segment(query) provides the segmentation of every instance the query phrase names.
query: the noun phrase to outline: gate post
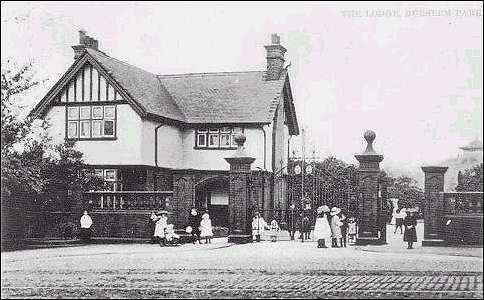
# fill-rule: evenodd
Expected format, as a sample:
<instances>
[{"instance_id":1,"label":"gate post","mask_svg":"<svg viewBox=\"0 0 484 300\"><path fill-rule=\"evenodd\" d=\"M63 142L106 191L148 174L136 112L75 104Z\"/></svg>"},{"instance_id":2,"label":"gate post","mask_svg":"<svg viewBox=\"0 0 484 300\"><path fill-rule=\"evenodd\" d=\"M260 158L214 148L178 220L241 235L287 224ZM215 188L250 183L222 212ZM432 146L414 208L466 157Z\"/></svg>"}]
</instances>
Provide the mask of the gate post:
<instances>
[{"instance_id":1,"label":"gate post","mask_svg":"<svg viewBox=\"0 0 484 300\"><path fill-rule=\"evenodd\" d=\"M248 243L252 242L251 222L251 205L250 201L251 187L251 164L256 160L248 155L243 146L247 138L241 133L235 135L234 139L237 145L237 149L233 156L225 159L230 165L229 177L230 179L228 213L229 218L228 239L228 243Z\"/></svg>"},{"instance_id":2,"label":"gate post","mask_svg":"<svg viewBox=\"0 0 484 300\"><path fill-rule=\"evenodd\" d=\"M375 244L383 244L387 242L379 237L381 226L381 217L377 213L383 211L379 200L380 170L379 163L383 160L383 156L376 153L373 148L372 144L376 136L373 131L368 130L364 133L364 137L367 142L366 150L362 154L354 156L359 161L358 177L359 203L358 208L359 214L358 235L356 243L360 245Z\"/></svg>"},{"instance_id":3,"label":"gate post","mask_svg":"<svg viewBox=\"0 0 484 300\"><path fill-rule=\"evenodd\" d=\"M425 191L424 214L424 238L422 242L422 246L436 246L444 244L442 233L444 210L444 175L448 168L449 167L433 166L425 166L421 168L425 175L424 182L425 180Z\"/></svg>"}]
</instances>

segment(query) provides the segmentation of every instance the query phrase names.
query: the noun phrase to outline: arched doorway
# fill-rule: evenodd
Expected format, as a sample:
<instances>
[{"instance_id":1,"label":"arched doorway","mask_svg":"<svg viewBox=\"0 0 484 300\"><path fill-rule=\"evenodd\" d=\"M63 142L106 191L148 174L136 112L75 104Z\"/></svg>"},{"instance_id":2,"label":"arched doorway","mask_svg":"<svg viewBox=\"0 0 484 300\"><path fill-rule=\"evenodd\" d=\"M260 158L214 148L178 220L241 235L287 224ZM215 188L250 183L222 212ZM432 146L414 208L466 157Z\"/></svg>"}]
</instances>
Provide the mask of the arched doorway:
<instances>
[{"instance_id":1,"label":"arched doorway","mask_svg":"<svg viewBox=\"0 0 484 300\"><path fill-rule=\"evenodd\" d=\"M195 203L196 207L208 210L212 222L212 226L228 227L228 212L229 190L229 180L228 176L214 176L205 179L196 184L195 189Z\"/></svg>"}]
</instances>

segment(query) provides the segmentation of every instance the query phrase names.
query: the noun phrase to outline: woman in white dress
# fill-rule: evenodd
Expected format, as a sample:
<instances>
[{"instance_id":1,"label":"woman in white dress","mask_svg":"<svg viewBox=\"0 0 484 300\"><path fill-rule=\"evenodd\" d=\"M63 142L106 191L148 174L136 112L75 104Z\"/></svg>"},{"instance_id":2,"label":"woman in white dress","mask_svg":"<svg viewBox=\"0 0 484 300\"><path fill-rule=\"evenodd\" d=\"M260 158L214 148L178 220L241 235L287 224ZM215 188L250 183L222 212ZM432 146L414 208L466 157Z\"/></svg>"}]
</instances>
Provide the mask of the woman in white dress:
<instances>
[{"instance_id":1,"label":"woman in white dress","mask_svg":"<svg viewBox=\"0 0 484 300\"><path fill-rule=\"evenodd\" d=\"M317 216L314 229L314 235L318 242L318 248L327 248L326 244L325 246L325 241L331 238L331 229L326 214L330 211L328 206L324 205L317 208Z\"/></svg>"}]
</instances>

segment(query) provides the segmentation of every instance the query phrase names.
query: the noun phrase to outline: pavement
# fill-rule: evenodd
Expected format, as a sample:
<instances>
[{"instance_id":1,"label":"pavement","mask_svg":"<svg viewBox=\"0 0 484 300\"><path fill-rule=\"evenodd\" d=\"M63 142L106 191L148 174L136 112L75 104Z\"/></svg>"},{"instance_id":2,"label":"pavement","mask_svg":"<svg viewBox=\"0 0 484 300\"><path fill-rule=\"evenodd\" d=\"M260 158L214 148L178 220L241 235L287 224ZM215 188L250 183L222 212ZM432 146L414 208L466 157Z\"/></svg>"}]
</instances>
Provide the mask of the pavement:
<instances>
[{"instance_id":1,"label":"pavement","mask_svg":"<svg viewBox=\"0 0 484 300\"><path fill-rule=\"evenodd\" d=\"M104 244L5 252L1 253L1 265L2 269L1 298L172 298L303 298L483 298L482 276L483 268L482 248L465 248L419 247L408 251L398 235L389 239L389 245L376 246L318 249L316 242L284 241L273 243L269 241L242 245L228 244L226 238L214 239L212 244L188 244L176 247L161 247L149 244Z\"/></svg>"}]
</instances>

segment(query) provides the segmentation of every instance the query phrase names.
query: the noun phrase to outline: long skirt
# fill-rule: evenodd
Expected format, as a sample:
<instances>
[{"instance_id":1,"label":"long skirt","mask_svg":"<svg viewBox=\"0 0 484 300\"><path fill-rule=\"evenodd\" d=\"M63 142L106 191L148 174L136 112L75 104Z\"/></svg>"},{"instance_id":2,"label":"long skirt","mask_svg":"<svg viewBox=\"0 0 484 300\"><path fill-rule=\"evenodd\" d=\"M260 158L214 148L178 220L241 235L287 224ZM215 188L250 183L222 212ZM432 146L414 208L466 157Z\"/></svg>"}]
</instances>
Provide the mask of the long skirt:
<instances>
[{"instance_id":1,"label":"long skirt","mask_svg":"<svg viewBox=\"0 0 484 300\"><path fill-rule=\"evenodd\" d=\"M412 226L412 228L405 227L404 236L403 238L404 242L417 242L417 237L416 230L415 226Z\"/></svg>"}]
</instances>

